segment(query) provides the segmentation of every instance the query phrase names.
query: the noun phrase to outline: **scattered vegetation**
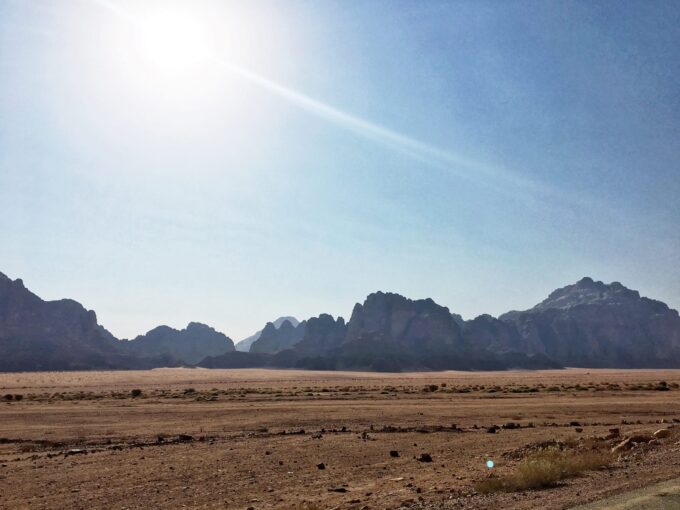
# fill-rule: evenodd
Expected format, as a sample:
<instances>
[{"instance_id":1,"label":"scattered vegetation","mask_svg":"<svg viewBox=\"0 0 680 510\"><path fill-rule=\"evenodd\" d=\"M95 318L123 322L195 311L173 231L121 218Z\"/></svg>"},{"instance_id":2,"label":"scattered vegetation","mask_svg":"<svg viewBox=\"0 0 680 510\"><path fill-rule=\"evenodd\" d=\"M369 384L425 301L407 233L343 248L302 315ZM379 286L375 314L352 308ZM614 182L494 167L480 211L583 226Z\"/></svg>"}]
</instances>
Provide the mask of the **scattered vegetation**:
<instances>
[{"instance_id":1,"label":"scattered vegetation","mask_svg":"<svg viewBox=\"0 0 680 510\"><path fill-rule=\"evenodd\" d=\"M557 447L549 447L530 455L518 464L514 472L506 476L489 478L479 483L475 489L482 494L501 491L509 492L543 488L555 486L559 481L580 475L585 472L605 468L612 460L610 452L604 448L588 449L584 450L564 449Z\"/></svg>"},{"instance_id":2,"label":"scattered vegetation","mask_svg":"<svg viewBox=\"0 0 680 510\"><path fill-rule=\"evenodd\" d=\"M263 400L276 399L312 399L335 400L362 398L398 398L409 395L420 394L426 397L435 393L442 396L449 394L477 394L482 398L499 398L516 394L598 392L676 391L680 389L680 383L673 381L669 382L661 381L629 382L608 382L533 384L508 383L504 384L464 384L448 382L406 385L356 384L355 385L270 387L264 386L213 388L209 390L191 387L172 389L129 390L124 389L95 392L82 390L70 392L42 393L33 393L25 395L8 394L0 395L0 399L7 402L25 400L36 402L73 401L88 401L108 399L125 399L143 397L152 397L166 399L190 399L202 402L211 402L219 400L240 400L258 398Z\"/></svg>"}]
</instances>

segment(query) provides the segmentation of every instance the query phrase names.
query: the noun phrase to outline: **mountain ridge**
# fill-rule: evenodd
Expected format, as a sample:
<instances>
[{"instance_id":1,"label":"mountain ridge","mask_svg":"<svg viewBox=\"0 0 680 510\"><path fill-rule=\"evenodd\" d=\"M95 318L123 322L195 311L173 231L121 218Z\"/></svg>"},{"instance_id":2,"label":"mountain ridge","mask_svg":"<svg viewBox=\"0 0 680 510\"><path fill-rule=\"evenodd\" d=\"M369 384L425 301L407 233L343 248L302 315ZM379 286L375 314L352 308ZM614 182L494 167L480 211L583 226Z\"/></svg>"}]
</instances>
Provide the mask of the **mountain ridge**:
<instances>
[{"instance_id":1,"label":"mountain ridge","mask_svg":"<svg viewBox=\"0 0 680 510\"><path fill-rule=\"evenodd\" d=\"M144 368L186 365L233 368L251 366L329 369L402 370L552 368L563 366L636 368L680 367L680 314L662 302L648 298L618 282L607 284L588 277L550 292L546 298L528 310L507 312L496 318L486 313L467 321L431 299L410 299L395 293L379 291L369 294L362 303L355 303L349 320L324 314L299 322L294 317L282 317L266 325L251 343L250 352L238 351L229 337L205 324L191 322L182 331L161 325L132 340L118 340L98 322L95 312L70 299L44 301L25 287L21 279L13 280L0 272L0 371Z\"/></svg>"}]
</instances>

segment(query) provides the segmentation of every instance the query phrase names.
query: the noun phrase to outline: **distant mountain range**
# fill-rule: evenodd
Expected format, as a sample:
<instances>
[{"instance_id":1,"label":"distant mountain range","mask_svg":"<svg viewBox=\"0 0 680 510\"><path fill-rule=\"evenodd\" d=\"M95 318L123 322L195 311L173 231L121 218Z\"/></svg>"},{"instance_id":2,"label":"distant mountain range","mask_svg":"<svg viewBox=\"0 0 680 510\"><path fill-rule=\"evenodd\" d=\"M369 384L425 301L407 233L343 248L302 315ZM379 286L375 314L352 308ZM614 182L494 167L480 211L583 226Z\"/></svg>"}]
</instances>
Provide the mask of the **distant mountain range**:
<instances>
[{"instance_id":1,"label":"distant mountain range","mask_svg":"<svg viewBox=\"0 0 680 510\"><path fill-rule=\"evenodd\" d=\"M260 330L252 335L238 342L235 346L236 351L243 352L249 352L251 346L255 341L259 339L263 331L264 330ZM285 317L280 317L274 321L272 323L276 329L280 328L284 321L290 322L292 326L296 326L300 323L295 317L287 316L283 316Z\"/></svg>"},{"instance_id":2,"label":"distant mountain range","mask_svg":"<svg viewBox=\"0 0 680 510\"><path fill-rule=\"evenodd\" d=\"M184 330L178 330L165 326L158 326L145 334L137 337L133 340L123 342L128 352L139 357L166 356L187 364L196 364L208 356L214 356L234 351L234 344L230 338L208 326L200 323L191 322Z\"/></svg>"},{"instance_id":3,"label":"distant mountain range","mask_svg":"<svg viewBox=\"0 0 680 510\"><path fill-rule=\"evenodd\" d=\"M532 369L561 367L680 368L680 318L677 311L658 301L643 297L617 282L606 284L587 278L552 292L545 300L527 311L512 311L495 318L487 314L468 321L430 299L412 300L397 294L381 292L370 294L362 304L356 304L348 321L325 314L300 322L292 317L282 317L265 325L262 330L234 345L230 338L206 325L192 322L183 330L160 326L132 340L119 340L97 323L96 314L73 300L44 301L26 289L20 279L12 280L0 272L0 371L107 369L139 369L164 366L198 366L210 368L265 367L327 369L356 369L386 371L455 369L470 370Z\"/></svg>"}]
</instances>

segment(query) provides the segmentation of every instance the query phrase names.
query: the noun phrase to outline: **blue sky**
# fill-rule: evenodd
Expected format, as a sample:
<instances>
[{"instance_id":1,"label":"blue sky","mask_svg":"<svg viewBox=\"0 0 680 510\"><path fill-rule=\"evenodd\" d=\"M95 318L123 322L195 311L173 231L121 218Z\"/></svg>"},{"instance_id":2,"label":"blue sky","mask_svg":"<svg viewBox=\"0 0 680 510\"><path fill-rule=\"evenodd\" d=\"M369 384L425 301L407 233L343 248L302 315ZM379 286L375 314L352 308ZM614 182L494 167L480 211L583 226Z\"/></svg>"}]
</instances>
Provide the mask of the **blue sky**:
<instances>
[{"instance_id":1,"label":"blue sky","mask_svg":"<svg viewBox=\"0 0 680 510\"><path fill-rule=\"evenodd\" d=\"M673 2L388 1L202 2L183 3L76 0L68 2L2 0L0 14L0 269L47 299L70 297L97 311L100 322L119 337L132 337L162 323L180 328L192 320L206 322L238 340L282 314L302 319L325 312L348 317L354 303L376 290L395 291L413 298L431 297L467 318L533 306L552 290L585 276L622 283L679 308L680 296L680 4ZM171 9L198 26L212 57L175 66L149 53L147 18ZM194 47L183 32L169 43L177 54Z\"/></svg>"}]
</instances>

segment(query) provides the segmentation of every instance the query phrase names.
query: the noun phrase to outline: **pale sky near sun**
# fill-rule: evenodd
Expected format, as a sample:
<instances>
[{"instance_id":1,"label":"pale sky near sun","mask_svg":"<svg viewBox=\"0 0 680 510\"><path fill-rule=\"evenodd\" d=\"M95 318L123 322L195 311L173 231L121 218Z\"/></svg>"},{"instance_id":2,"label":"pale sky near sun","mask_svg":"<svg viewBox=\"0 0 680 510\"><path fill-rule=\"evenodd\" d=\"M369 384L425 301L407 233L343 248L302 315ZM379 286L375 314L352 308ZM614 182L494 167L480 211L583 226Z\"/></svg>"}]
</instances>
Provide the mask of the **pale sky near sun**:
<instances>
[{"instance_id":1,"label":"pale sky near sun","mask_svg":"<svg viewBox=\"0 0 680 510\"><path fill-rule=\"evenodd\" d=\"M585 277L619 282L678 309L680 301L680 3L663 1L584 2L556 1L214 1L0 0L0 270L46 299L69 297L96 311L101 324L120 337L133 337L161 324L182 328L190 321L206 322L238 341L282 314L304 319L326 312L348 318L354 304L375 290L394 291L412 298L430 297L466 318L531 307L554 289Z\"/></svg>"}]
</instances>

